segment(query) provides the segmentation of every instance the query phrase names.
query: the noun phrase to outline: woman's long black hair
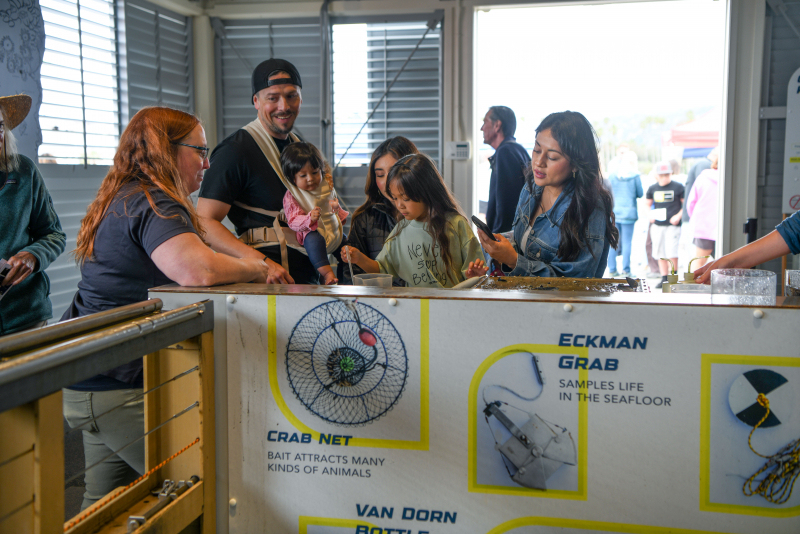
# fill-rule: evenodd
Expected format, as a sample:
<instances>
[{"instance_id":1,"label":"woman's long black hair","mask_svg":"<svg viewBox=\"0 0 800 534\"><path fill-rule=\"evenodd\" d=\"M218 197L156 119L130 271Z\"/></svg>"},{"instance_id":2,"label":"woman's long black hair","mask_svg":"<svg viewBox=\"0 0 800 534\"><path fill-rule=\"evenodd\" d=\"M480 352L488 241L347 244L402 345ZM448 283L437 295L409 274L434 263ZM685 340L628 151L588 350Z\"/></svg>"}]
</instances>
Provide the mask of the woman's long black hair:
<instances>
[{"instance_id":1,"label":"woman's long black hair","mask_svg":"<svg viewBox=\"0 0 800 534\"><path fill-rule=\"evenodd\" d=\"M452 195L445 184L433 161L427 156L423 154L414 154L399 159L391 169L387 177L386 188L389 192L392 185L406 197L413 201L423 203L427 208L426 229L433 239L434 245L439 247L441 257L445 265L446 276L455 282L458 281L453 259L449 249L448 218L452 213L465 217L457 201ZM401 232L410 222L404 219L398 223L397 231L394 237L399 236Z\"/></svg>"},{"instance_id":2,"label":"woman's long black hair","mask_svg":"<svg viewBox=\"0 0 800 534\"><path fill-rule=\"evenodd\" d=\"M536 129L537 134L549 129L552 136L560 146L561 151L575 170L575 176L569 178L565 186L574 185L574 193L560 226L560 241L557 255L564 261L574 261L584 248L591 250L587 235L589 220L595 209L601 209L605 215L606 224L605 237L611 248L616 248L619 236L615 223L612 194L604 186L597 149L598 143L597 135L590 123L581 113L568 111L549 114ZM526 178L528 190L534 192L532 167L528 172ZM541 195L535 198L536 206L541 202Z\"/></svg>"},{"instance_id":3,"label":"woman's long black hair","mask_svg":"<svg viewBox=\"0 0 800 534\"><path fill-rule=\"evenodd\" d=\"M381 192L376 182L375 167L378 160L388 154L392 155L397 161L405 156L420 153L413 142L406 138L401 136L397 136L388 139L381 143L374 151L371 157L367 178L364 191L367 197L366 201L354 212L353 217L354 218L367 211L373 206L377 204L382 204L388 209L389 213L396 213L396 210L389 200Z\"/></svg>"}]
</instances>

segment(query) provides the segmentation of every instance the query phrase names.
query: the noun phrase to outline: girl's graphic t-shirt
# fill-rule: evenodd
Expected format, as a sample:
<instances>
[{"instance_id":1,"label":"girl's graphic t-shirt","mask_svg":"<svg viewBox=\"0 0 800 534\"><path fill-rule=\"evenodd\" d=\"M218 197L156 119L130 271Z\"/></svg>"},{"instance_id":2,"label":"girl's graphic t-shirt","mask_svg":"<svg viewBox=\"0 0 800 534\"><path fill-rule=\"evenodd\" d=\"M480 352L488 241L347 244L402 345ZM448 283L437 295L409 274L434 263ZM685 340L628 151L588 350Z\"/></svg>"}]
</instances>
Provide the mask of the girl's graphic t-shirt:
<instances>
[{"instance_id":1,"label":"girl's graphic t-shirt","mask_svg":"<svg viewBox=\"0 0 800 534\"><path fill-rule=\"evenodd\" d=\"M427 224L416 221L402 221L393 229L376 260L379 264L381 272L391 274L404 280L411 287L449 288L464 280L469 263L483 258L482 249L469 224L465 218L457 214L452 214L448 219L448 236L450 240L449 247L455 271L448 277L445 273L445 265L438 245L434 246L433 239L427 230ZM397 232L401 226L403 231Z\"/></svg>"}]
</instances>

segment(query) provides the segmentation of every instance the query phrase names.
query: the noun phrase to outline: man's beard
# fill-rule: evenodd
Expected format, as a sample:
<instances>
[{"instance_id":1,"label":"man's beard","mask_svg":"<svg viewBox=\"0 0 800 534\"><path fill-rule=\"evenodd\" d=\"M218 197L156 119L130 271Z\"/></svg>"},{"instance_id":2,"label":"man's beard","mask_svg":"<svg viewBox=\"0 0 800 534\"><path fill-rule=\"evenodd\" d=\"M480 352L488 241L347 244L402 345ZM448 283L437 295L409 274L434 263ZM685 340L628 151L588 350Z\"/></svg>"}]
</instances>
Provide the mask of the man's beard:
<instances>
[{"instance_id":1,"label":"man's beard","mask_svg":"<svg viewBox=\"0 0 800 534\"><path fill-rule=\"evenodd\" d=\"M268 129L273 133L281 135L286 135L290 133L293 127L294 120L285 128L281 127L274 121L275 117L270 116L271 121L265 121ZM296 114L289 114L289 117L296 119Z\"/></svg>"}]
</instances>

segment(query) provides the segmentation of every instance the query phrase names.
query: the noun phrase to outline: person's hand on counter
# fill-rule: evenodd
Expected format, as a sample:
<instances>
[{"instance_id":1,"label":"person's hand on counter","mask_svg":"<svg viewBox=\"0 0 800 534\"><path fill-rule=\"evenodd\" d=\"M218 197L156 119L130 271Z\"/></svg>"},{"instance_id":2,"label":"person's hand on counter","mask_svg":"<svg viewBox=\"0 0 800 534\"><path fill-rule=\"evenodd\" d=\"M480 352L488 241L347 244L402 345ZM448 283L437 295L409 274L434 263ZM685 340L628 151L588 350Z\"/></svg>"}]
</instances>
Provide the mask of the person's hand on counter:
<instances>
[{"instance_id":1,"label":"person's hand on counter","mask_svg":"<svg viewBox=\"0 0 800 534\"><path fill-rule=\"evenodd\" d=\"M481 230L477 230L478 237L485 252L495 260L513 269L517 263L517 253L512 243L502 234L493 234L498 241L493 241Z\"/></svg>"},{"instance_id":2,"label":"person's hand on counter","mask_svg":"<svg viewBox=\"0 0 800 534\"><path fill-rule=\"evenodd\" d=\"M745 268L736 264L736 258L732 257L733 253L720 258L712 263L708 263L694 271L694 279L696 283L702 284L706 284L710 283L710 279L711 271L718 269L739 268Z\"/></svg>"},{"instance_id":3,"label":"person's hand on counter","mask_svg":"<svg viewBox=\"0 0 800 534\"><path fill-rule=\"evenodd\" d=\"M711 271L719 269L742 268L746 269L790 253L789 247L778 231L772 231L771 233L760 239L722 257L712 263L706 264L695 271L695 282L703 284L710 283Z\"/></svg>"},{"instance_id":4,"label":"person's hand on counter","mask_svg":"<svg viewBox=\"0 0 800 534\"><path fill-rule=\"evenodd\" d=\"M294 284L294 280L282 266L264 256L261 260L266 266L265 282L269 284Z\"/></svg>"}]
</instances>

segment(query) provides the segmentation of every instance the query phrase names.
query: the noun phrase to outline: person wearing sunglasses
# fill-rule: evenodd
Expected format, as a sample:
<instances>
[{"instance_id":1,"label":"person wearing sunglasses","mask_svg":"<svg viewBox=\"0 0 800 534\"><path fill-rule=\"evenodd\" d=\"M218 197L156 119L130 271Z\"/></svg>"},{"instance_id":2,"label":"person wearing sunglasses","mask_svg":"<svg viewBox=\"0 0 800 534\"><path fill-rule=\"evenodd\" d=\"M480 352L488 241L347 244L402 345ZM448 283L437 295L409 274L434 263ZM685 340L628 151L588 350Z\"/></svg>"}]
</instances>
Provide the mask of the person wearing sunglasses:
<instances>
[{"instance_id":1,"label":"person wearing sunglasses","mask_svg":"<svg viewBox=\"0 0 800 534\"><path fill-rule=\"evenodd\" d=\"M270 267L259 258L238 258L216 253L203 242L204 229L188 195L199 188L209 164L207 144L203 127L194 115L164 107L151 107L140 110L132 119L122 135L111 167L80 225L74 255L80 267L81 279L71 305L61 319L66 320L146 300L149 288L176 282L183 286L205 286L241 282L266 282ZM137 359L64 389L64 412L67 422L74 428L92 420L93 414L104 413L115 406L124 405L111 417L92 422L83 429L84 452L87 466L103 461L85 474L83 510L115 488L128 484L144 472L144 441L140 440L116 454L125 445L143 434L143 401L139 398L143 385L143 362Z\"/></svg>"}]
</instances>

